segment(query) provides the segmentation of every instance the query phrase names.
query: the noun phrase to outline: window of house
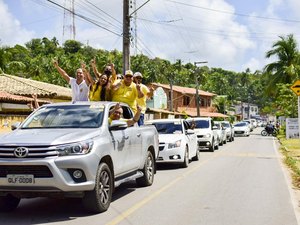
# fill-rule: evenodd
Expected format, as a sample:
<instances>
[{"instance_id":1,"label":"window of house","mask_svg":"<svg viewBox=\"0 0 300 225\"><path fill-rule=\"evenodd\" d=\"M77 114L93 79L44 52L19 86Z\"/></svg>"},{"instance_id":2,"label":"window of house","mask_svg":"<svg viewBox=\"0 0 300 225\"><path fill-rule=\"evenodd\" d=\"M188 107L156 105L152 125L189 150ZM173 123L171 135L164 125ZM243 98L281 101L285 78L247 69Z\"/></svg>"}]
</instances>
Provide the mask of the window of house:
<instances>
[{"instance_id":1,"label":"window of house","mask_svg":"<svg viewBox=\"0 0 300 225\"><path fill-rule=\"evenodd\" d=\"M183 96L183 105L186 106L190 104L190 97L188 96Z\"/></svg>"}]
</instances>

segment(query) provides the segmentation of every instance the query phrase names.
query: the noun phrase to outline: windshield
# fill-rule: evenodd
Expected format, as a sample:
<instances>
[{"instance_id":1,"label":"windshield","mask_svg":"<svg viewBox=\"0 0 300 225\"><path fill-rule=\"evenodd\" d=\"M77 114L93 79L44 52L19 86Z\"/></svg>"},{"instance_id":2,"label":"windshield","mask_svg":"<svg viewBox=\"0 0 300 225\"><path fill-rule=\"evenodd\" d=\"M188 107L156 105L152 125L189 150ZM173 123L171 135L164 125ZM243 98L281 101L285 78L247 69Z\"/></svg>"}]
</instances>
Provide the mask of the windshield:
<instances>
[{"instance_id":1,"label":"windshield","mask_svg":"<svg viewBox=\"0 0 300 225\"><path fill-rule=\"evenodd\" d=\"M27 119L21 128L23 129L40 128L94 128L98 127L102 124L103 110L103 106L99 105L99 107L92 107L89 105L60 105L58 106L51 106L43 107L38 110Z\"/></svg>"},{"instance_id":2,"label":"windshield","mask_svg":"<svg viewBox=\"0 0 300 225\"><path fill-rule=\"evenodd\" d=\"M181 123L177 123L171 122L169 123L153 123L153 124L156 128L159 134L172 134L177 133L182 134L183 132Z\"/></svg>"},{"instance_id":3,"label":"windshield","mask_svg":"<svg viewBox=\"0 0 300 225\"><path fill-rule=\"evenodd\" d=\"M243 123L238 123L233 126L237 127L240 127L247 126L247 123L245 122L241 122Z\"/></svg>"},{"instance_id":4,"label":"windshield","mask_svg":"<svg viewBox=\"0 0 300 225\"><path fill-rule=\"evenodd\" d=\"M226 123L222 123L223 127L229 128L230 126L230 124Z\"/></svg>"},{"instance_id":5,"label":"windshield","mask_svg":"<svg viewBox=\"0 0 300 225\"><path fill-rule=\"evenodd\" d=\"M195 121L195 128L209 128L209 121L207 120L197 120L199 121Z\"/></svg>"}]
</instances>

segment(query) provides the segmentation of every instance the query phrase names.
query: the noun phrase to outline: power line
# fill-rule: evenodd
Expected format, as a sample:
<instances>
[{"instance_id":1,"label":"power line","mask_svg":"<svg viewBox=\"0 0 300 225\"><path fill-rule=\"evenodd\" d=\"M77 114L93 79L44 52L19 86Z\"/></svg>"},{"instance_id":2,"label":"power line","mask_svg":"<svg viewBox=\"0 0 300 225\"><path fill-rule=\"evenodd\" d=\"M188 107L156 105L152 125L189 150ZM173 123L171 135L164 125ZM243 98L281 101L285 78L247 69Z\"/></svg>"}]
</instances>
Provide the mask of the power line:
<instances>
[{"instance_id":1,"label":"power line","mask_svg":"<svg viewBox=\"0 0 300 225\"><path fill-rule=\"evenodd\" d=\"M172 2L178 4L179 4L190 7L199 8L205 10L221 13L233 15L244 17L258 18L259 19L271 20L285 22L296 23L300 23L300 21L298 20L284 19L268 17L260 16L250 15L239 13L234 13L226 11L214 9L203 7L195 5L185 3L172 0L164 0L167 1Z\"/></svg>"},{"instance_id":2,"label":"power line","mask_svg":"<svg viewBox=\"0 0 300 225\"><path fill-rule=\"evenodd\" d=\"M95 21L87 17L77 13L73 12L70 10L57 3L52 1L53 0L46 0L49 2L67 11L71 13L74 13L74 15L83 19L105 30L118 36L122 36L122 35L115 32L111 30L110 30L107 28L100 25Z\"/></svg>"}]
</instances>

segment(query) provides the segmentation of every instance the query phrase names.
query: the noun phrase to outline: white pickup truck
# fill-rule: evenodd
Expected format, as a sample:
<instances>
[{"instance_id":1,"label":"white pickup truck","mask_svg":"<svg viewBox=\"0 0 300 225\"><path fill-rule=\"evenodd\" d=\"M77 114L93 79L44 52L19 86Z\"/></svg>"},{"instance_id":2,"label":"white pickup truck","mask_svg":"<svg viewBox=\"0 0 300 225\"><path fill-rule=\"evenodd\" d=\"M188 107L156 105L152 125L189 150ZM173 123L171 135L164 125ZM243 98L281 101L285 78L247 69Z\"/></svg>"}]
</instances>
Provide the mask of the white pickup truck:
<instances>
[{"instance_id":1,"label":"white pickup truck","mask_svg":"<svg viewBox=\"0 0 300 225\"><path fill-rule=\"evenodd\" d=\"M0 137L0 212L14 210L18 205L21 198L44 197L81 197L87 210L96 213L105 211L109 208L114 188L124 182L135 179L139 186L150 186L153 182L155 171L155 164L159 147L158 134L154 126L144 126L140 127L136 124L129 128L124 120L114 121L109 125L108 119L110 111L116 103L112 102L78 102L76 103L61 103L44 105L34 112L13 131ZM131 110L126 104L121 104L123 111L123 118L128 119L134 117Z\"/></svg>"}]
</instances>

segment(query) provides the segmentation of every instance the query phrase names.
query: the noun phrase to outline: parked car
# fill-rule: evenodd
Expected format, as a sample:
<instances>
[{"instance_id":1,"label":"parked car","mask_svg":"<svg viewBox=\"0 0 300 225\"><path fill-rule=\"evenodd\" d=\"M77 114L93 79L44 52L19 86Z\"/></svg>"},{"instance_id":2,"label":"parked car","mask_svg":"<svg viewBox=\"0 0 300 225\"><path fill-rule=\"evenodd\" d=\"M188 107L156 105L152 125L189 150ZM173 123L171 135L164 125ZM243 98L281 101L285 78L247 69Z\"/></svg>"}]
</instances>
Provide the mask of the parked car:
<instances>
[{"instance_id":1,"label":"parked car","mask_svg":"<svg viewBox=\"0 0 300 225\"><path fill-rule=\"evenodd\" d=\"M118 120L109 125L108 119L110 110L115 106L116 102L80 102L72 103L45 104L34 112L13 131L0 137L0 211L11 211L17 207L21 198L44 197L77 197L82 198L83 204L88 211L97 213L105 211L109 208L114 188L124 182L135 180L139 186L149 186L153 184L155 169L155 160L158 155L158 134L154 126L140 127L136 124L128 128L125 121ZM126 104L122 104L124 120L134 117L131 110Z\"/></svg>"},{"instance_id":2,"label":"parked car","mask_svg":"<svg viewBox=\"0 0 300 225\"><path fill-rule=\"evenodd\" d=\"M249 126L250 131L251 133L254 129L254 126L251 120L244 120L241 122L246 122Z\"/></svg>"},{"instance_id":3,"label":"parked car","mask_svg":"<svg viewBox=\"0 0 300 225\"><path fill-rule=\"evenodd\" d=\"M234 129L232 125L229 121L223 121L221 122L224 128L225 128L226 138L228 142L234 141Z\"/></svg>"},{"instance_id":4,"label":"parked car","mask_svg":"<svg viewBox=\"0 0 300 225\"><path fill-rule=\"evenodd\" d=\"M222 121L216 121L212 122L214 123L213 129L216 130L218 137L219 145L222 146L222 145L227 143L226 132L226 128L224 128L221 122Z\"/></svg>"},{"instance_id":5,"label":"parked car","mask_svg":"<svg viewBox=\"0 0 300 225\"><path fill-rule=\"evenodd\" d=\"M192 125L197 136L198 146L200 150L203 149L208 149L213 152L214 150L219 148L219 145L218 138L216 130L213 130L213 122L211 118L207 117L197 117L193 118L190 118L186 120Z\"/></svg>"},{"instance_id":6,"label":"parked car","mask_svg":"<svg viewBox=\"0 0 300 225\"><path fill-rule=\"evenodd\" d=\"M239 123L235 123L234 126L234 132L235 136L248 136L250 135L250 131L249 124L246 122L237 122Z\"/></svg>"},{"instance_id":7,"label":"parked car","mask_svg":"<svg viewBox=\"0 0 300 225\"><path fill-rule=\"evenodd\" d=\"M184 119L159 119L155 120L150 120L145 122L145 124L150 124L155 126L158 132L159 136L159 156L157 159L157 163L177 163L182 164L183 167L188 167L189 160L199 160L199 152L197 144L197 138L195 132L190 128L190 124Z\"/></svg>"}]
</instances>

